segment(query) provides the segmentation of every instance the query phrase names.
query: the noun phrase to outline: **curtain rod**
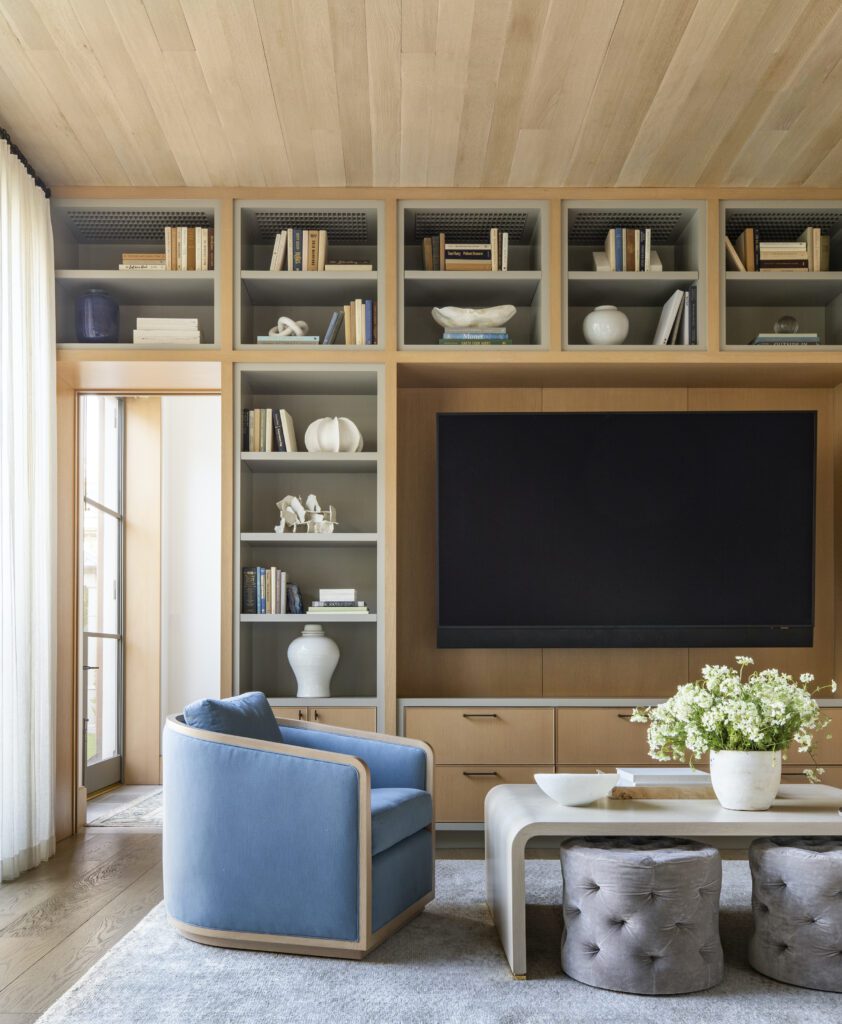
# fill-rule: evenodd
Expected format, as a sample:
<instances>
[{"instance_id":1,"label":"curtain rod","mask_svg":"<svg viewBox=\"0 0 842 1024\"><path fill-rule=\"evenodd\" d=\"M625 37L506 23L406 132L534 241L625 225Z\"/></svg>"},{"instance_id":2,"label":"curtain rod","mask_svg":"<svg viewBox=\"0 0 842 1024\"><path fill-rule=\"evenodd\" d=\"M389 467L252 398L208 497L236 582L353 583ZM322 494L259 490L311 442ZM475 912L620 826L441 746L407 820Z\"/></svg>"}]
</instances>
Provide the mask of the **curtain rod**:
<instances>
[{"instance_id":1,"label":"curtain rod","mask_svg":"<svg viewBox=\"0 0 842 1024\"><path fill-rule=\"evenodd\" d=\"M33 179L36 186L42 190L47 198L50 198L51 193L49 188L36 172L23 153L14 143L6 130L0 127L0 138L8 143L12 153L21 163L27 172Z\"/></svg>"}]
</instances>

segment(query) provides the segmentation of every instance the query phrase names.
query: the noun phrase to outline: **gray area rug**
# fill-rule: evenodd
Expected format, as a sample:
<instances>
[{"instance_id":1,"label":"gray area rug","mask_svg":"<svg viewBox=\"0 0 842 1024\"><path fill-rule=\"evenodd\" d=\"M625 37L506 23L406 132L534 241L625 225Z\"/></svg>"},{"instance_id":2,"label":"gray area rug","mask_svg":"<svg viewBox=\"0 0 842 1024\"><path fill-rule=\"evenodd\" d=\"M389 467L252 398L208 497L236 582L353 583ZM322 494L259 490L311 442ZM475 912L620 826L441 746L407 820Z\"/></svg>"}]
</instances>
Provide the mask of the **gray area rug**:
<instances>
[{"instance_id":1,"label":"gray area rug","mask_svg":"<svg viewBox=\"0 0 842 1024\"><path fill-rule=\"evenodd\" d=\"M765 1024L825 1024L842 1019L842 996L781 985L752 972L745 960L750 888L746 862L726 862L721 927L727 965L725 982L710 991L681 997L652 997L625 995L589 988L561 974L559 963L560 923L558 861L527 862L529 981L513 980L484 901L484 864L480 861L440 861L437 866L438 897L422 915L361 962L226 950L198 945L178 935L167 923L162 904L153 910L40 1019L38 1024L201 1024L205 1022L321 1024L393 1024L545 1024L604 1024L704 1024L758 1022Z\"/></svg>"},{"instance_id":2,"label":"gray area rug","mask_svg":"<svg viewBox=\"0 0 842 1024\"><path fill-rule=\"evenodd\" d=\"M110 815L98 818L88 823L88 827L114 827L163 828L163 790L159 789L151 795L140 797L133 802L122 807Z\"/></svg>"}]
</instances>

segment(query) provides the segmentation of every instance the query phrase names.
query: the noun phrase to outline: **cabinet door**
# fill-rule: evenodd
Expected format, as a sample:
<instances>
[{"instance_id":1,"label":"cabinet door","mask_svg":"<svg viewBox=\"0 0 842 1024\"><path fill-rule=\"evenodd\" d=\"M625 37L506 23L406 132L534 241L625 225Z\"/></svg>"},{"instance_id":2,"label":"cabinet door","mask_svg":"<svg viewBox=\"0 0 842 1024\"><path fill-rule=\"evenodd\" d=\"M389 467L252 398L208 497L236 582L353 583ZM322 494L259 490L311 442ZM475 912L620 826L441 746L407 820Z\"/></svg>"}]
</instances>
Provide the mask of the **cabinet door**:
<instances>
[{"instance_id":1,"label":"cabinet door","mask_svg":"<svg viewBox=\"0 0 842 1024\"><path fill-rule=\"evenodd\" d=\"M287 707L273 706L272 709L276 719L282 719L307 720L307 708L298 706L294 707Z\"/></svg>"},{"instance_id":2,"label":"cabinet door","mask_svg":"<svg viewBox=\"0 0 842 1024\"><path fill-rule=\"evenodd\" d=\"M492 765L517 764L550 764L554 763L553 713L551 708L530 708L458 706L434 707L412 706L405 711L405 733L407 737L424 740L433 748L437 764L488 764Z\"/></svg>"},{"instance_id":3,"label":"cabinet door","mask_svg":"<svg viewBox=\"0 0 842 1024\"><path fill-rule=\"evenodd\" d=\"M372 707L346 707L322 706L315 708L310 708L308 720L320 724L371 732L376 731L376 709Z\"/></svg>"},{"instance_id":4,"label":"cabinet door","mask_svg":"<svg viewBox=\"0 0 842 1024\"><path fill-rule=\"evenodd\" d=\"M503 784L533 784L535 773L552 773L553 765L533 765L523 766L478 764L474 765L454 766L440 765L435 768L435 795L437 820L443 822L461 822L468 823L483 822L485 797L491 788Z\"/></svg>"}]
</instances>

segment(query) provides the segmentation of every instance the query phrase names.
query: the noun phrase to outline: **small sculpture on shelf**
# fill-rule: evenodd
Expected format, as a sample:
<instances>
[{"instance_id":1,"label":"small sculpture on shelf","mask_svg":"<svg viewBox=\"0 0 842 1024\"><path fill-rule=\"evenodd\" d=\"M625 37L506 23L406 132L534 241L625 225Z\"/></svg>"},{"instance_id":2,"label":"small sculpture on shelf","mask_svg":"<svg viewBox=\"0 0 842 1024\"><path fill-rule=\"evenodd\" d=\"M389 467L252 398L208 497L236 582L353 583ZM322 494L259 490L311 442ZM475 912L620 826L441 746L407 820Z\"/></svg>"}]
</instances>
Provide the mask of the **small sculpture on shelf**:
<instances>
[{"instance_id":1,"label":"small sculpture on shelf","mask_svg":"<svg viewBox=\"0 0 842 1024\"><path fill-rule=\"evenodd\" d=\"M435 322L446 329L461 329L487 327L500 327L507 323L516 314L516 306L505 304L491 307L479 308L466 308L454 306L436 307L432 308L432 316Z\"/></svg>"},{"instance_id":2,"label":"small sculpture on shelf","mask_svg":"<svg viewBox=\"0 0 842 1024\"><path fill-rule=\"evenodd\" d=\"M363 448L363 439L360 431L353 421L345 417L323 417L311 423L305 433L305 446L308 452L360 452Z\"/></svg>"},{"instance_id":3,"label":"small sculpture on shelf","mask_svg":"<svg viewBox=\"0 0 842 1024\"><path fill-rule=\"evenodd\" d=\"M287 316L282 316L278 318L277 324L271 327L269 331L269 336L286 337L298 337L306 335L309 329L308 323L302 320L297 321Z\"/></svg>"},{"instance_id":4,"label":"small sculpture on shelf","mask_svg":"<svg viewBox=\"0 0 842 1024\"><path fill-rule=\"evenodd\" d=\"M331 504L326 511L322 509L315 494L309 494L304 502L298 497L289 494L276 504L280 514L280 522L275 528L275 533L294 533L327 534L332 533L337 524L336 509Z\"/></svg>"},{"instance_id":5,"label":"small sculpture on shelf","mask_svg":"<svg viewBox=\"0 0 842 1024\"><path fill-rule=\"evenodd\" d=\"M583 323L583 333L587 342L593 345L621 345L629 334L629 320L626 314L613 305L600 305L585 316Z\"/></svg>"}]
</instances>

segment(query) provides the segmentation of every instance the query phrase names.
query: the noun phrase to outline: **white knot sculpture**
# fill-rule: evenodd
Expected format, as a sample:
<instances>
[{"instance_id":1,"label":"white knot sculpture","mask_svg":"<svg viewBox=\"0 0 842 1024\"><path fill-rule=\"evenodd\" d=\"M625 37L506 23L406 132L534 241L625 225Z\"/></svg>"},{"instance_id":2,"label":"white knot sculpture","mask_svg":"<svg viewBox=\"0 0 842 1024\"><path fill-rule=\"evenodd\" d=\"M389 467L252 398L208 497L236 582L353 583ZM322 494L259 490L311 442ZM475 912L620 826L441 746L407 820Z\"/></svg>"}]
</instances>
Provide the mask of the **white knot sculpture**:
<instances>
[{"instance_id":1,"label":"white knot sculpture","mask_svg":"<svg viewBox=\"0 0 842 1024\"><path fill-rule=\"evenodd\" d=\"M506 304L484 308L466 308L453 306L437 307L432 308L432 316L436 323L445 328L467 328L498 327L507 323L516 314L516 306Z\"/></svg>"},{"instance_id":2,"label":"white knot sculpture","mask_svg":"<svg viewBox=\"0 0 842 1024\"><path fill-rule=\"evenodd\" d=\"M282 337L301 336L306 334L309 328L308 322L302 321L296 321L289 317L281 316L278 320L276 325L269 329L269 335Z\"/></svg>"},{"instance_id":3,"label":"white knot sculpture","mask_svg":"<svg viewBox=\"0 0 842 1024\"><path fill-rule=\"evenodd\" d=\"M325 417L312 422L306 430L304 442L308 452L358 452L363 450L363 441L362 434L353 421L345 417Z\"/></svg>"}]
</instances>

